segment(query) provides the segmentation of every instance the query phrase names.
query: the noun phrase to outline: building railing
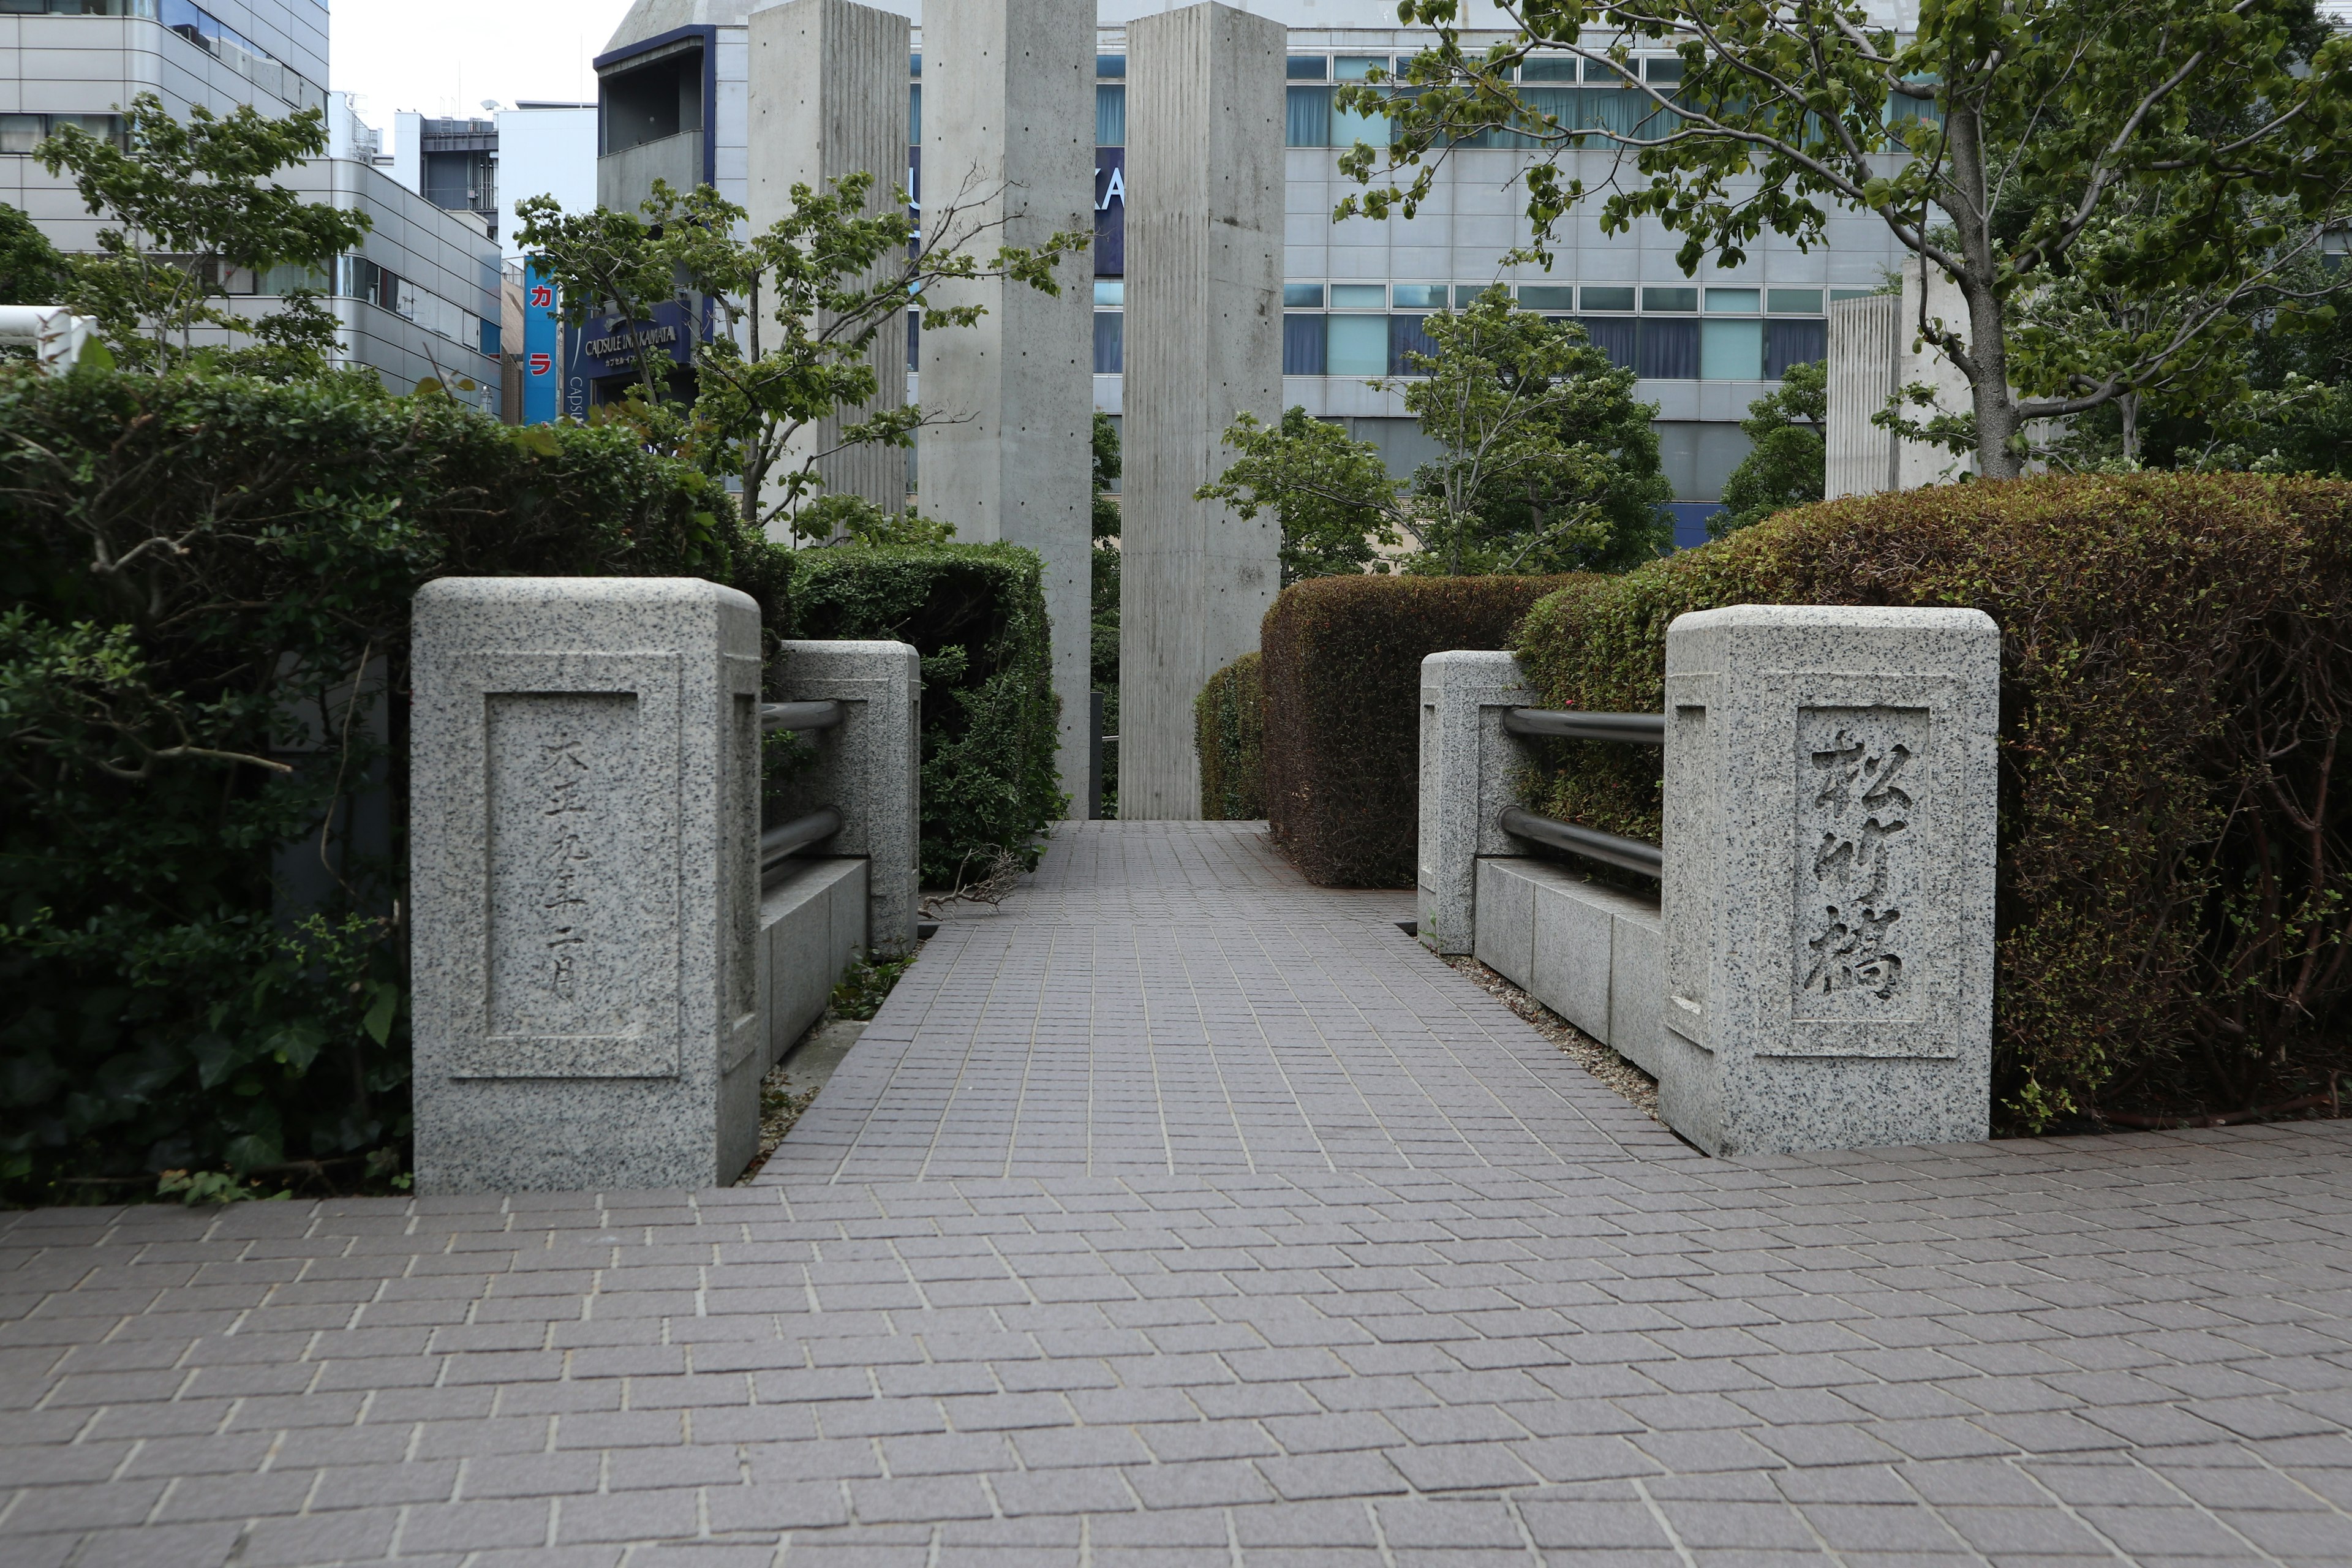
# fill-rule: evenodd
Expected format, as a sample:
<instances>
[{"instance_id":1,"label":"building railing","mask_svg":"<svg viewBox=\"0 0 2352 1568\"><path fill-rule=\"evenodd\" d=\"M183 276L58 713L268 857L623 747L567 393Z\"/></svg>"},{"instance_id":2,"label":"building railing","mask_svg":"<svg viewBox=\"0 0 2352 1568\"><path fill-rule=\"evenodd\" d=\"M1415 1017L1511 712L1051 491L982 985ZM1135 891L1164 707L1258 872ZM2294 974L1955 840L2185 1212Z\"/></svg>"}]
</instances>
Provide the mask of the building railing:
<instances>
[{"instance_id":1,"label":"building railing","mask_svg":"<svg viewBox=\"0 0 2352 1568\"><path fill-rule=\"evenodd\" d=\"M1654 878L1664 879L1663 847L1543 816L1517 806L1507 806L1497 815L1496 825L1503 832L1578 856ZM1578 739L1663 747L1665 739L1664 714L1592 712L1516 707L1505 710L1502 722L1506 731L1524 736Z\"/></svg>"},{"instance_id":2,"label":"building railing","mask_svg":"<svg viewBox=\"0 0 2352 1568\"><path fill-rule=\"evenodd\" d=\"M760 863L763 886L773 880L793 857L838 833L845 821L839 808L827 805L761 833ZM759 711L762 733L783 731L810 733L838 727L845 718L845 704L835 700L762 703Z\"/></svg>"}]
</instances>

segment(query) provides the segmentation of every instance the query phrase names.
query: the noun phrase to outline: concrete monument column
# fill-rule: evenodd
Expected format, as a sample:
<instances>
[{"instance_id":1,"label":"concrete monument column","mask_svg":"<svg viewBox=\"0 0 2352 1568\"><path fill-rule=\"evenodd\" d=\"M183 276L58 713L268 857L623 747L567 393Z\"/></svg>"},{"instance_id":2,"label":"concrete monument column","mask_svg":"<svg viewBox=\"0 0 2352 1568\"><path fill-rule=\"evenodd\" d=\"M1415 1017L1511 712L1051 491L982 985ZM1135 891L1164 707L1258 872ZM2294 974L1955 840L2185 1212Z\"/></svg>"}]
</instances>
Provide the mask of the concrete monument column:
<instances>
[{"instance_id":1,"label":"concrete monument column","mask_svg":"<svg viewBox=\"0 0 2352 1568\"><path fill-rule=\"evenodd\" d=\"M1278 22L1212 3L1138 17L1129 25L1129 65L1122 528L1119 813L1123 818L1196 819L1201 816L1192 704L1212 673L1259 645L1259 624L1279 588L1279 528L1270 510L1245 523L1221 506L1192 498L1231 461L1221 436L1244 409L1272 424L1280 418L1286 28Z\"/></svg>"},{"instance_id":2,"label":"concrete monument column","mask_svg":"<svg viewBox=\"0 0 2352 1568\"><path fill-rule=\"evenodd\" d=\"M923 405L952 421L926 426L919 436L920 500L925 514L950 522L964 542L1010 541L1043 558L1054 689L1060 702L1059 771L1072 816L1087 816L1092 784L1089 741L1091 614L1092 257L1082 254L1063 264L1059 297L999 279L936 286L939 303L982 305L987 312L976 325L926 335L919 377ZM984 255L1000 244L1036 247L1055 233L1091 230L1095 140L1095 10L1091 0L951 0L926 10L924 181L927 220L985 225L971 246Z\"/></svg>"},{"instance_id":3,"label":"concrete monument column","mask_svg":"<svg viewBox=\"0 0 2352 1568\"><path fill-rule=\"evenodd\" d=\"M874 177L865 209L877 217L897 210L897 191L908 177L909 22L906 17L843 0L789 0L749 14L748 215L752 230L763 231L791 210L793 184L822 191L845 174L869 172ZM896 446L869 443L820 461L826 491L861 495L892 512L903 508L907 492L905 451ZM842 426L906 402L906 332L894 322L877 333L868 352L879 387L873 405L840 412L804 433L801 452L832 447ZM761 331L773 331L772 306Z\"/></svg>"},{"instance_id":4,"label":"concrete monument column","mask_svg":"<svg viewBox=\"0 0 2352 1568\"><path fill-rule=\"evenodd\" d=\"M1666 981L1655 1070L1662 1119L1699 1147L1725 1155L1979 1140L1989 1135L2000 632L1977 610L1744 605L1684 615L1669 627L1666 656L1664 921Z\"/></svg>"},{"instance_id":5,"label":"concrete monument column","mask_svg":"<svg viewBox=\"0 0 2352 1568\"><path fill-rule=\"evenodd\" d=\"M768 1059L757 998L760 611L747 595L696 579L470 578L429 583L415 599L412 833L415 1173L418 1193L703 1187L731 1181L756 1149L759 1079Z\"/></svg>"}]
</instances>

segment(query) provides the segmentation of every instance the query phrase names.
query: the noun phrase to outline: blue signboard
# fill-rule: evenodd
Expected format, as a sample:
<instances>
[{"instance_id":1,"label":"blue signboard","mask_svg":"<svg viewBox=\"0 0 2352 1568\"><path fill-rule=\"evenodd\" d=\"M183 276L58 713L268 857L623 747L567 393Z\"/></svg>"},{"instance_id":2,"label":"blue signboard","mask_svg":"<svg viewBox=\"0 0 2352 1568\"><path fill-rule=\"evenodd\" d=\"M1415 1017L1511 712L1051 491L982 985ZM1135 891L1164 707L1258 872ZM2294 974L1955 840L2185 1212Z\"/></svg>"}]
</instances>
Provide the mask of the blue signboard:
<instances>
[{"instance_id":1,"label":"blue signboard","mask_svg":"<svg viewBox=\"0 0 2352 1568\"><path fill-rule=\"evenodd\" d=\"M555 289L541 258L533 258L526 261L521 423L530 424L551 423L559 416L562 366L557 361L561 344Z\"/></svg>"},{"instance_id":2,"label":"blue signboard","mask_svg":"<svg viewBox=\"0 0 2352 1568\"><path fill-rule=\"evenodd\" d=\"M1124 276L1124 225L1126 196L1124 171L1124 147L1097 148L1095 177L1095 272L1097 276Z\"/></svg>"},{"instance_id":3,"label":"blue signboard","mask_svg":"<svg viewBox=\"0 0 2352 1568\"><path fill-rule=\"evenodd\" d=\"M654 357L679 364L690 363L700 334L689 308L674 300L656 306L646 321L604 316L591 317L583 327L565 330L567 384L639 375L638 351L641 346L653 350Z\"/></svg>"},{"instance_id":4,"label":"blue signboard","mask_svg":"<svg viewBox=\"0 0 2352 1568\"><path fill-rule=\"evenodd\" d=\"M1095 156L1093 271L1098 277L1124 276L1124 226L1126 197L1124 169L1124 147L1097 147ZM910 215L920 224L921 148L910 145L907 185L910 197Z\"/></svg>"}]
</instances>

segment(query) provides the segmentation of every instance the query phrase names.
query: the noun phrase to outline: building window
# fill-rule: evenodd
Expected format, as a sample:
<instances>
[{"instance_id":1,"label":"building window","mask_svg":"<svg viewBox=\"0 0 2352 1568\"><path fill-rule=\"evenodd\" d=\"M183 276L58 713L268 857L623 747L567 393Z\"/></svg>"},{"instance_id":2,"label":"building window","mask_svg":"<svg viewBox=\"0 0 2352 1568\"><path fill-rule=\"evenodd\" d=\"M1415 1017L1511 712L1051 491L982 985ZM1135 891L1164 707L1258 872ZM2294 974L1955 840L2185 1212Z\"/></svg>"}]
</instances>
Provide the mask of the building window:
<instances>
[{"instance_id":1,"label":"building window","mask_svg":"<svg viewBox=\"0 0 2352 1568\"><path fill-rule=\"evenodd\" d=\"M1325 301L1324 285L1318 283L1287 283L1284 284L1283 301L1286 309L1302 309L1321 310Z\"/></svg>"},{"instance_id":2,"label":"building window","mask_svg":"<svg viewBox=\"0 0 2352 1568\"><path fill-rule=\"evenodd\" d=\"M1388 305L1387 285L1383 284L1335 284L1330 286L1330 303L1333 310L1384 310Z\"/></svg>"},{"instance_id":3,"label":"building window","mask_svg":"<svg viewBox=\"0 0 2352 1568\"><path fill-rule=\"evenodd\" d=\"M1448 287L1442 284L1414 284L1398 283L1391 286L1392 302L1398 309L1432 310L1444 310L1447 303Z\"/></svg>"},{"instance_id":4,"label":"building window","mask_svg":"<svg viewBox=\"0 0 2352 1568\"><path fill-rule=\"evenodd\" d=\"M1700 324L1697 321L1666 320L1646 317L1641 318L1635 369L1643 378L1693 380L1700 376Z\"/></svg>"},{"instance_id":5,"label":"building window","mask_svg":"<svg viewBox=\"0 0 2352 1568\"><path fill-rule=\"evenodd\" d=\"M1517 289L1518 301L1522 308L1536 310L1573 310L1575 289L1571 286L1551 285L1527 285Z\"/></svg>"},{"instance_id":6,"label":"building window","mask_svg":"<svg viewBox=\"0 0 2352 1568\"><path fill-rule=\"evenodd\" d=\"M1097 75L1098 79L1111 80L1124 79L1127 61L1125 54L1097 54L1096 63Z\"/></svg>"},{"instance_id":7,"label":"building window","mask_svg":"<svg viewBox=\"0 0 2352 1568\"><path fill-rule=\"evenodd\" d=\"M922 142L922 87L919 84L910 85L908 91L908 141L910 146L919 147Z\"/></svg>"},{"instance_id":8,"label":"building window","mask_svg":"<svg viewBox=\"0 0 2352 1568\"><path fill-rule=\"evenodd\" d=\"M1635 308L1635 289L1629 286L1584 286L1582 292L1583 309L1588 311L1616 311L1632 312Z\"/></svg>"},{"instance_id":9,"label":"building window","mask_svg":"<svg viewBox=\"0 0 2352 1568\"><path fill-rule=\"evenodd\" d=\"M1334 315L1327 317L1326 374L1336 376L1377 377L1388 374L1388 318L1378 315Z\"/></svg>"},{"instance_id":10,"label":"building window","mask_svg":"<svg viewBox=\"0 0 2352 1568\"><path fill-rule=\"evenodd\" d=\"M1790 365L1813 363L1826 359L1826 321L1819 320L1774 320L1766 321L1762 371L1764 379L1782 380Z\"/></svg>"},{"instance_id":11,"label":"building window","mask_svg":"<svg viewBox=\"0 0 2352 1568\"><path fill-rule=\"evenodd\" d=\"M1318 314L1288 313L1284 316L1283 372L1285 375L1322 375L1327 374L1326 338L1326 317Z\"/></svg>"},{"instance_id":12,"label":"building window","mask_svg":"<svg viewBox=\"0 0 2352 1568\"><path fill-rule=\"evenodd\" d=\"M1429 374L1426 366L1416 363L1407 356L1414 354L1433 358L1438 354L1437 347L1423 330L1426 316L1419 314L1401 314L1389 317L1389 375L1421 377Z\"/></svg>"},{"instance_id":13,"label":"building window","mask_svg":"<svg viewBox=\"0 0 2352 1568\"><path fill-rule=\"evenodd\" d=\"M920 356L920 313L911 310L907 312L907 363L909 372L919 372Z\"/></svg>"},{"instance_id":14,"label":"building window","mask_svg":"<svg viewBox=\"0 0 2352 1568\"><path fill-rule=\"evenodd\" d=\"M1292 147L1319 147L1330 145L1331 90L1328 87L1292 87L1286 89L1286 144Z\"/></svg>"},{"instance_id":15,"label":"building window","mask_svg":"<svg viewBox=\"0 0 2352 1568\"><path fill-rule=\"evenodd\" d=\"M1093 368L1096 374L1123 374L1123 313L1109 311L1097 311L1095 315Z\"/></svg>"},{"instance_id":16,"label":"building window","mask_svg":"<svg viewBox=\"0 0 2352 1568\"><path fill-rule=\"evenodd\" d=\"M1816 289L1773 289L1767 291L1766 299L1768 312L1776 315L1820 316L1822 311L1822 290Z\"/></svg>"},{"instance_id":17,"label":"building window","mask_svg":"<svg viewBox=\"0 0 2352 1568\"><path fill-rule=\"evenodd\" d=\"M42 142L70 125L125 151L129 145L123 117L114 114L0 114L0 153L31 154Z\"/></svg>"},{"instance_id":18,"label":"building window","mask_svg":"<svg viewBox=\"0 0 2352 1568\"><path fill-rule=\"evenodd\" d=\"M1097 146L1124 146L1126 142L1126 88L1121 84L1098 83L1096 94L1097 127L1096 137Z\"/></svg>"},{"instance_id":19,"label":"building window","mask_svg":"<svg viewBox=\"0 0 2352 1568\"><path fill-rule=\"evenodd\" d=\"M1287 79L1295 81L1321 81L1326 79L1328 74L1326 58L1321 56L1289 56L1286 61L1286 75Z\"/></svg>"},{"instance_id":20,"label":"building window","mask_svg":"<svg viewBox=\"0 0 2352 1568\"><path fill-rule=\"evenodd\" d=\"M600 96L602 107L602 153L608 154L702 128L703 52L697 47L665 55L648 64L621 70L603 79Z\"/></svg>"},{"instance_id":21,"label":"building window","mask_svg":"<svg viewBox=\"0 0 2352 1568\"><path fill-rule=\"evenodd\" d=\"M1587 317L1579 319L1592 345L1606 353L1613 366L1620 369L1635 369L1639 324L1633 317ZM1588 299L1594 290L1587 289Z\"/></svg>"},{"instance_id":22,"label":"building window","mask_svg":"<svg viewBox=\"0 0 2352 1568\"><path fill-rule=\"evenodd\" d=\"M501 353L501 332L499 323L484 319L480 323L480 353L486 356L495 358L499 357Z\"/></svg>"},{"instance_id":23,"label":"building window","mask_svg":"<svg viewBox=\"0 0 2352 1568\"><path fill-rule=\"evenodd\" d=\"M1703 322L1699 374L1705 380L1757 380L1762 378L1763 322L1752 320L1712 320Z\"/></svg>"},{"instance_id":24,"label":"building window","mask_svg":"<svg viewBox=\"0 0 2352 1568\"><path fill-rule=\"evenodd\" d=\"M324 91L282 64L264 49L190 0L153 0L153 8L126 8L100 14L152 16L169 29L208 54L219 58L256 85L299 108L324 108Z\"/></svg>"},{"instance_id":25,"label":"building window","mask_svg":"<svg viewBox=\"0 0 2352 1568\"><path fill-rule=\"evenodd\" d=\"M1698 308L1698 292L1696 288L1644 288L1642 291L1642 308L1644 312L1696 312Z\"/></svg>"}]
</instances>

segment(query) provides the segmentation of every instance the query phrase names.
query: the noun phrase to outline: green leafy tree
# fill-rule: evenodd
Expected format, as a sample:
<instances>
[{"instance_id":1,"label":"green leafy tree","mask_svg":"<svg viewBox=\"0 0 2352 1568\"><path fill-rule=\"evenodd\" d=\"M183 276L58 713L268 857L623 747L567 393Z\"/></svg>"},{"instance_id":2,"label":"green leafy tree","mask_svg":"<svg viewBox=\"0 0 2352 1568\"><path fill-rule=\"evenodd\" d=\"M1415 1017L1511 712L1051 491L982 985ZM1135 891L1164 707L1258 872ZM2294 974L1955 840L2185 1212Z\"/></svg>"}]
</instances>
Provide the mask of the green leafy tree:
<instances>
[{"instance_id":1,"label":"green leafy tree","mask_svg":"<svg viewBox=\"0 0 2352 1568\"><path fill-rule=\"evenodd\" d=\"M708 185L682 194L660 180L637 213L566 214L551 195L519 202L518 242L541 254L561 289L562 318L575 326L598 314L645 323L662 304L710 312L714 326L694 351L695 391L689 406L669 399L668 357L641 332L634 348L641 392L631 412L655 447L740 479L745 521L813 539L831 537L832 513L816 508L824 460L852 447L877 443L905 447L930 416L918 405L890 405L826 429L837 413L868 408L881 390L868 354L878 332L902 331L907 310L921 301L926 331L971 326L985 312L981 305L943 303L929 292L941 283L999 278L1058 295L1057 269L1091 242L1088 234L1059 232L1036 247L997 246L985 257L976 250L1003 222L971 218L968 205L935 203L918 231L901 195L887 213L866 211L872 175L848 174L822 191L795 184L789 211L766 229L742 237L748 214Z\"/></svg>"},{"instance_id":2,"label":"green leafy tree","mask_svg":"<svg viewBox=\"0 0 2352 1568\"><path fill-rule=\"evenodd\" d=\"M1119 537L1121 515L1114 487L1120 478L1123 463L1118 426L1110 415L1097 412L1092 418L1090 450L1093 540L1097 547Z\"/></svg>"},{"instance_id":3,"label":"green leafy tree","mask_svg":"<svg viewBox=\"0 0 2352 1568\"><path fill-rule=\"evenodd\" d=\"M0 303L41 305L64 302L69 287L69 270L64 259L26 213L0 203Z\"/></svg>"},{"instance_id":4,"label":"green leafy tree","mask_svg":"<svg viewBox=\"0 0 2352 1568\"><path fill-rule=\"evenodd\" d=\"M1360 143L1341 163L1358 179L1392 178L1340 204L1339 216L1415 211L1451 144L1497 128L1531 139L1543 150L1525 179L1537 255L1572 209L1600 191L1601 228L1616 233L1648 216L1682 234L1681 266L1738 265L1766 230L1819 244L1833 206L1877 216L1898 244L1954 282L1966 307L1962 322L1923 314L1913 327L1967 378L1971 408L1917 432L1972 450L1988 478L2021 473L2030 423L2081 415L2194 373L2210 339L2236 333L2248 303L2305 304L2285 276L2322 233L2352 213L2352 161L2341 153L2352 100L2352 40L2314 25L2311 0L1923 0L1916 35L1899 36L1851 0L1522 0L1516 36L1475 57L1459 45L1460 0L1402 0L1399 20L1437 26L1440 42L1411 61L1402 93L1379 82L1341 89L1342 107L1391 116L1392 144L1382 153ZM2188 286L2197 302L2162 328L2019 351L2012 333L2021 298L2073 272L2123 294ZM1581 58L1589 86L1567 112L1517 84L1514 68L1535 52ZM2103 218L2137 202L2147 219L2108 248L2084 245ZM1618 153L1608 179L1589 189L1572 156L1588 147ZM1648 72L1633 49L1664 43L1675 50L1676 72Z\"/></svg>"},{"instance_id":5,"label":"green leafy tree","mask_svg":"<svg viewBox=\"0 0 2352 1568\"><path fill-rule=\"evenodd\" d=\"M1827 391L1825 361L1789 366L1780 387L1752 401L1740 427L1752 443L1750 451L1727 479L1721 501L1725 510L1708 520L1710 536L1720 538L1787 508L1822 500L1825 491Z\"/></svg>"},{"instance_id":6,"label":"green leafy tree","mask_svg":"<svg viewBox=\"0 0 2352 1568\"><path fill-rule=\"evenodd\" d=\"M1633 373L1615 367L1578 326L1522 310L1497 287L1462 310L1428 316L1423 329L1436 353L1407 356L1421 375L1374 384L1395 390L1442 452L1402 484L1389 475L1378 449L1295 409L1273 427L1244 413L1225 434L1238 459L1198 498L1223 501L1246 519L1271 506L1284 521L1286 579L1364 569L1380 547L1412 542L1404 570L1448 574L1623 569L1664 549L1672 536L1661 509L1672 490L1659 471L1654 406L1633 399Z\"/></svg>"},{"instance_id":7,"label":"green leafy tree","mask_svg":"<svg viewBox=\"0 0 2352 1568\"><path fill-rule=\"evenodd\" d=\"M101 336L120 364L159 372L173 369L206 352L219 367L288 380L323 372L336 345L336 322L313 287L293 288L269 313L253 318L226 306L235 273L261 277L282 268L321 273L371 231L368 215L307 201L272 181L277 172L326 150L325 117L315 108L276 121L243 105L225 117L195 105L184 123L167 112L156 94L141 93L125 114L126 144L121 147L69 125L40 144L36 156L51 174L68 173L89 213L112 220L99 235L99 252L71 258L73 306L98 321ZM223 353L211 346L219 334L249 346Z\"/></svg>"},{"instance_id":8,"label":"green leafy tree","mask_svg":"<svg viewBox=\"0 0 2352 1568\"><path fill-rule=\"evenodd\" d=\"M1339 425L1310 416L1302 405L1287 408L1278 425L1267 426L1244 410L1224 435L1237 458L1215 483L1202 488L1198 498L1225 501L1245 521L1271 507L1281 527L1281 579L1284 586L1306 578L1365 572L1376 559L1375 542L1394 547L1406 511L1402 487L1390 474L1377 447L1349 437Z\"/></svg>"}]
</instances>

